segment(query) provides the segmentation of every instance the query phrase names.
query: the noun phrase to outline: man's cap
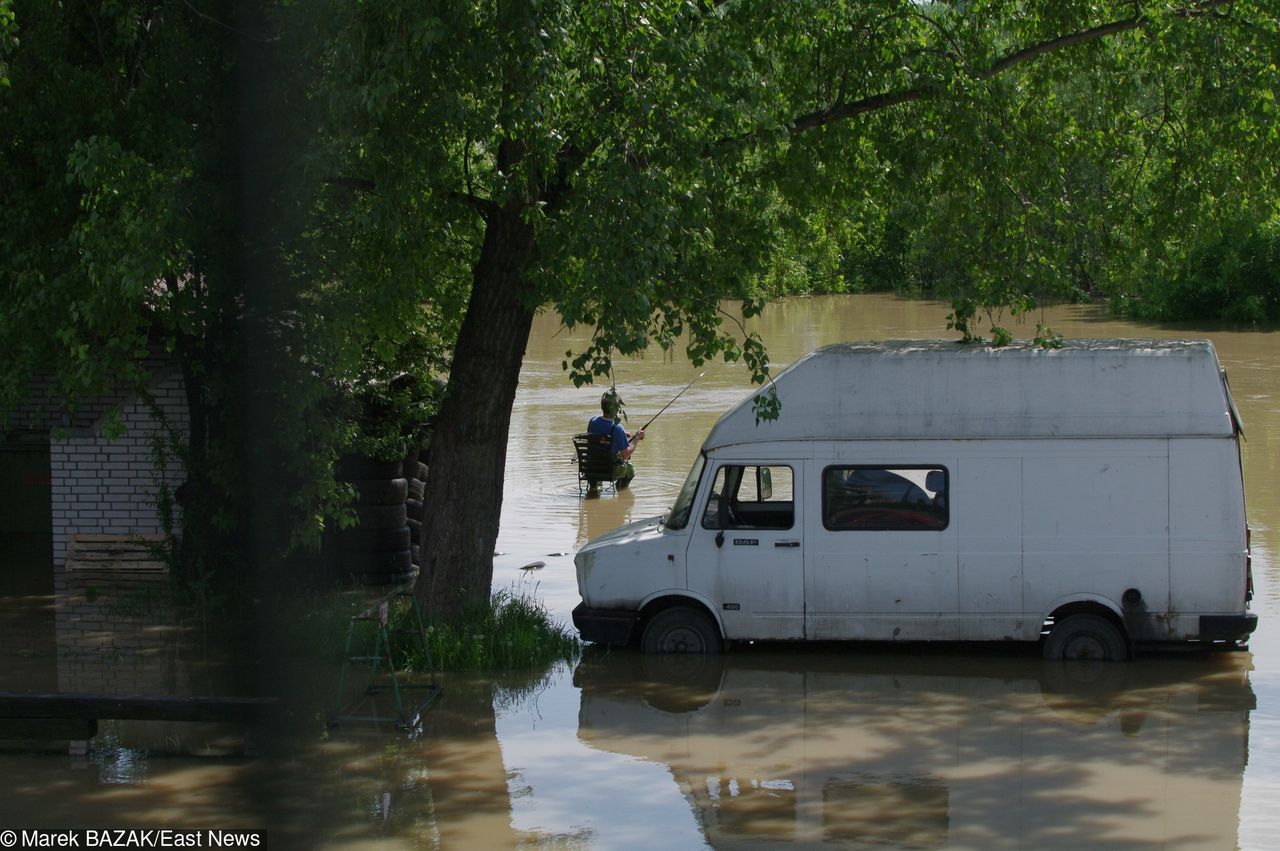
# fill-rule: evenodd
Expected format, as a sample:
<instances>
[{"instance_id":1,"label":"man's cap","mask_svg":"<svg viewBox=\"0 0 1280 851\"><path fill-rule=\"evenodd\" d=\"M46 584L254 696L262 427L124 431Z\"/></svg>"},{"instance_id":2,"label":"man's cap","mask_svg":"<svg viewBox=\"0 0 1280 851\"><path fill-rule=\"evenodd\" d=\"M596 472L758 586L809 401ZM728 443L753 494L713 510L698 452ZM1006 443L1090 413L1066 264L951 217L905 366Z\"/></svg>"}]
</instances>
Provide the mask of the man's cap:
<instances>
[{"instance_id":1,"label":"man's cap","mask_svg":"<svg viewBox=\"0 0 1280 851\"><path fill-rule=\"evenodd\" d=\"M622 408L624 404L622 399L615 388L611 388L602 394L601 401L602 412L603 411L611 416L616 416Z\"/></svg>"}]
</instances>

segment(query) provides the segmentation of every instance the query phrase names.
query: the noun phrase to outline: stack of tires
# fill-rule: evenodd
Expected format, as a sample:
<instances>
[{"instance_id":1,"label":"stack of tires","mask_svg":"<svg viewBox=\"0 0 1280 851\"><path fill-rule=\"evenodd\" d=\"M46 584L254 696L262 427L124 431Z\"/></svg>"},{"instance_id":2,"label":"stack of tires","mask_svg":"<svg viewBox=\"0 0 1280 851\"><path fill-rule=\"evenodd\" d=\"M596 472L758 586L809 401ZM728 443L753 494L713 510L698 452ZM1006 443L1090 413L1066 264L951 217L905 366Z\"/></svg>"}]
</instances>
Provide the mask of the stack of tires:
<instances>
[{"instance_id":1,"label":"stack of tires","mask_svg":"<svg viewBox=\"0 0 1280 851\"><path fill-rule=\"evenodd\" d=\"M402 475L404 465L401 461L383 462L361 457L348 456L339 461L338 478L354 485L357 494L354 506L357 517L356 527L334 531L332 539L332 558L337 576L342 580L367 585L384 585L397 584L411 579L415 572L411 532L408 520L409 480Z\"/></svg>"},{"instance_id":2,"label":"stack of tires","mask_svg":"<svg viewBox=\"0 0 1280 851\"><path fill-rule=\"evenodd\" d=\"M407 481L408 496L406 502L407 521L410 531L412 563L416 571L421 569L421 537L425 515L423 499L427 466L419 460L420 452L414 449L403 462L403 473Z\"/></svg>"}]
</instances>

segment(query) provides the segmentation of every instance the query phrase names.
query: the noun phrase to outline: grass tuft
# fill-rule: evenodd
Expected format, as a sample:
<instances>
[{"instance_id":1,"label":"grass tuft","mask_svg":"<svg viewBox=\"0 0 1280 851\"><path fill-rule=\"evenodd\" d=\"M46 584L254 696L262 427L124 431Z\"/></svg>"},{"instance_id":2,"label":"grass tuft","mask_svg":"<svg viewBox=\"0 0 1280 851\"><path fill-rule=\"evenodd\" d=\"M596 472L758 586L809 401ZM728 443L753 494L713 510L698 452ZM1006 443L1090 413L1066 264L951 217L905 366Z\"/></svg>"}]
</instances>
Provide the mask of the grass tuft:
<instances>
[{"instance_id":1,"label":"grass tuft","mask_svg":"<svg viewBox=\"0 0 1280 851\"><path fill-rule=\"evenodd\" d=\"M505 590L494 593L488 603L468 607L454 623L444 623L426 613L424 623L428 657L415 633L418 622L411 597L398 599L391 606L388 626L396 669L422 672L439 671L482 673L543 670L560 661L576 662L582 649L576 633L554 621L541 602L528 595ZM324 663L340 664L351 617L367 608L370 602L360 594L321 595L294 608L280 632L288 652L296 658L307 658ZM369 620L354 623L351 652L368 652L374 645L377 625Z\"/></svg>"},{"instance_id":2,"label":"grass tuft","mask_svg":"<svg viewBox=\"0 0 1280 851\"><path fill-rule=\"evenodd\" d=\"M431 656L428 660L421 652L412 632L416 625L408 602L396 608L391 623L393 645L405 655L396 661L408 670L429 671L432 661L437 670L468 672L493 672L545 668L558 661L575 662L581 651L581 644L573 632L553 621L541 602L529 596L504 590L493 594L487 605L479 604L466 608L456 622L447 624L430 618L426 621L426 637Z\"/></svg>"}]
</instances>

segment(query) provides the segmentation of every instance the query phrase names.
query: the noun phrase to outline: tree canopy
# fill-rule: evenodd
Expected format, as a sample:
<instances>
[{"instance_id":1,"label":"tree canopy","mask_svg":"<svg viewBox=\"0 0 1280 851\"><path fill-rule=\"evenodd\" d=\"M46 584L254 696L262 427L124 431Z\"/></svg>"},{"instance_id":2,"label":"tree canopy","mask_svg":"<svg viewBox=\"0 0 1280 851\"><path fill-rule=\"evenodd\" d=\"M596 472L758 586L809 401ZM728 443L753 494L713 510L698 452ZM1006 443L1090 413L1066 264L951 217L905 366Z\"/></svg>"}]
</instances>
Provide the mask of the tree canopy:
<instances>
[{"instance_id":1,"label":"tree canopy","mask_svg":"<svg viewBox=\"0 0 1280 851\"><path fill-rule=\"evenodd\" d=\"M1274 4L1260 0L1149 0L1145 2L838 2L493 0L479 3L325 0L303 4L106 1L60 7L0 2L0 70L12 84L0 92L3 186L11 202L0 215L0 277L5 293L5 337L28 328L0 385L12 400L24 373L53 362L68 396L89 390L102 375L125 373L148 333L195 354L198 405L221 412L245 366L231 341L247 317L230 256L245 236L233 199L249 177L226 168L238 143L223 135L243 90L226 85L246 42L278 60L265 68L281 174L262 183L272 209L269 232L254 235L278 259L279 296L265 308L288 399L277 416L306 422L307 452L324 466L355 438L338 390L406 371L449 379L431 439L422 594L446 612L489 591L512 403L531 318L544 305L594 332L589 348L564 354L568 378L580 383L608 376L612 358L656 346L683 346L695 362L716 356L745 360L757 382L767 381L768 352L721 309L729 298L751 315L779 290L889 285L953 297L955 324L970 337L1038 299L1131 295L1134 280L1173 278L1195 256L1212 265L1212 235L1257 232L1276 216L1280 26ZM293 489L294 518L333 515L339 498L316 473ZM203 444L208 453L236 451L235 416ZM762 391L762 415L777 402Z\"/></svg>"},{"instance_id":2,"label":"tree canopy","mask_svg":"<svg viewBox=\"0 0 1280 851\"><path fill-rule=\"evenodd\" d=\"M443 599L487 588L509 413L530 316L539 305L553 305L568 324L593 328L592 346L566 355L566 367L576 382L607 375L612 357L684 339L690 358L744 357L758 381L768 373L763 343L723 320L722 298L740 298L749 316L770 294L770 282L797 264L843 275L855 261L892 254L894 233L914 250L923 285L955 296L957 325L974 336L978 311L1026 308L1034 298L1074 296L1132 271L1173 264L1190 235L1234 218L1262 219L1275 212L1277 18L1269 4L1246 2L1140 3L690 2L512 3L330 5L319 64L341 68L337 125L357 128L343 177L360 179L381 221L430 222L426 241L440 256L459 257L460 282L441 271L426 292L470 295L431 456L429 561L423 591Z\"/></svg>"}]
</instances>

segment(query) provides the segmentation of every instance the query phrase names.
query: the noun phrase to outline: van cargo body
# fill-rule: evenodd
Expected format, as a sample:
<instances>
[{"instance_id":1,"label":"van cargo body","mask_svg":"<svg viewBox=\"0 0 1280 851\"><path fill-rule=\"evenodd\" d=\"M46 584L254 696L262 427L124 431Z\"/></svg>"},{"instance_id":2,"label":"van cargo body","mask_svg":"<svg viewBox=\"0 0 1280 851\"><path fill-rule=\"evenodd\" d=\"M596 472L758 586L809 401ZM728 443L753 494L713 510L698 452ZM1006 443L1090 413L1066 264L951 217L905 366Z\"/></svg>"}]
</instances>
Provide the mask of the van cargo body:
<instances>
[{"instance_id":1,"label":"van cargo body","mask_svg":"<svg viewBox=\"0 0 1280 851\"><path fill-rule=\"evenodd\" d=\"M831 345L802 358L774 379L783 410L777 420L757 424L750 397L722 416L712 429L670 513L633 524L591 541L575 558L581 603L573 618L585 640L611 644L640 643L647 652L715 652L728 640L1043 641L1047 658L1125 659L1136 644L1172 643L1235 647L1254 631L1238 418L1214 350L1209 342L1069 341L1056 350L1021 344L996 349L930 341Z\"/></svg>"}]
</instances>

